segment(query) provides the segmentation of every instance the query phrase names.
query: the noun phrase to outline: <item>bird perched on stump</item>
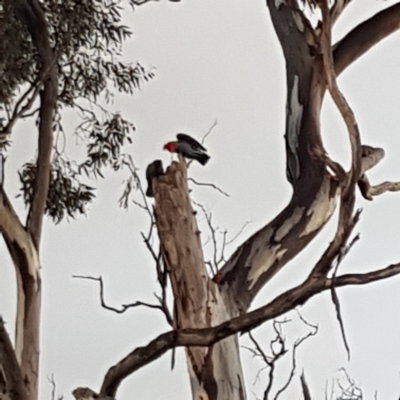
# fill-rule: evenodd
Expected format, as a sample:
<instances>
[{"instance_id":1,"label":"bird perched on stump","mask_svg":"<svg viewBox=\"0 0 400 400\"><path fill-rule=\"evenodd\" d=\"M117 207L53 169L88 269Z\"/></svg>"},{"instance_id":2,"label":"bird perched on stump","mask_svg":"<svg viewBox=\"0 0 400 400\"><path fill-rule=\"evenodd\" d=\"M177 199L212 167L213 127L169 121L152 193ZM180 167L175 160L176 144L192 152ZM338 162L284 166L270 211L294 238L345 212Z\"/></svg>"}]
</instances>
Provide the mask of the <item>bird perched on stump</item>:
<instances>
[{"instance_id":1,"label":"bird perched on stump","mask_svg":"<svg viewBox=\"0 0 400 400\"><path fill-rule=\"evenodd\" d=\"M188 135L181 133L177 134L177 141L168 142L164 145L163 149L168 151L172 153L177 153L188 159L197 160L200 164L205 165L209 161L210 157L206 152L207 150L197 141Z\"/></svg>"},{"instance_id":2,"label":"bird perched on stump","mask_svg":"<svg viewBox=\"0 0 400 400\"><path fill-rule=\"evenodd\" d=\"M151 163L148 166L146 170L146 176L148 187L146 192L146 196L150 197L154 197L153 186L153 179L157 178L163 175L164 175L163 165L161 160L156 160Z\"/></svg>"}]
</instances>

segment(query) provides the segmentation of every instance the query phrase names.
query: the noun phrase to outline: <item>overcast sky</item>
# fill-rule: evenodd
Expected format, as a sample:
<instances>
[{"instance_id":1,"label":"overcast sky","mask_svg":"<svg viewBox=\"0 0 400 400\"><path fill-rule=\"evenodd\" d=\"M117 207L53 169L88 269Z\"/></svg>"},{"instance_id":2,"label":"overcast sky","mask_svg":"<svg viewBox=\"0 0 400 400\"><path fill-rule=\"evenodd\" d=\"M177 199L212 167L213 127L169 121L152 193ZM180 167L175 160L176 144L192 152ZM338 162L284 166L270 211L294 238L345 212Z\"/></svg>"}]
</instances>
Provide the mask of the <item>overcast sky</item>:
<instances>
[{"instance_id":1,"label":"overcast sky","mask_svg":"<svg viewBox=\"0 0 400 400\"><path fill-rule=\"evenodd\" d=\"M285 177L284 127L286 90L284 60L264 0L184 0L176 4L162 0L124 12L125 23L132 27L134 35L124 48L126 59L154 69L156 77L133 96L117 96L113 107L137 125L133 145L130 149L142 177L147 164L157 158L169 164L171 156L162 151L162 145L178 132L186 132L200 139L218 121L205 143L212 159L205 168L192 163L189 174L198 181L215 183L230 194L229 198L209 188L193 186L192 197L212 212L214 223L233 237L245 223L250 222L240 237L229 246L226 253L227 258L244 239L272 219L290 201L291 189ZM137 300L152 302L157 289L155 268L139 234L148 228L148 216L132 204L128 211L118 208L124 174L109 173L98 185L97 197L87 216L55 226L48 220L45 225L42 250L43 298L41 384L41 399L50 398L51 386L46 379L53 374L57 384L57 393L71 399L71 391L78 386L88 386L98 391L107 369L136 347L147 343L168 328L161 312L140 308L118 315L100 308L97 283L72 278L73 274L101 276L105 279L107 302L114 307ZM400 278L365 286L338 290L351 356L348 362L329 294L319 295L301 308L302 315L311 323L319 325L319 333L303 344L298 352L298 372L305 371L314 398L322 400L326 382L334 377L340 367L345 367L358 384L365 389L365 399L372 399L376 390L381 400L398 399L400 392L400 317L398 313ZM400 77L400 35L396 34L385 40L347 70L338 82L355 113L360 127L363 143L385 148L386 158L370 175L371 181L400 180ZM359 198L358 204L364 211L356 231L361 233L361 239L341 266L340 272L366 271L400 261L400 194L386 194L369 203ZM178 349L175 370L170 370L171 354L164 356L126 380L118 394L118 400L190 399L190 391L183 351ZM335 224L333 220L311 245L285 268L259 296L253 306L260 306L280 292L304 279L333 235ZM349 162L349 146L345 128L331 102L327 99L323 112L323 135L329 155L345 164ZM20 124L13 137L14 143L7 164L7 186L11 198L18 193L17 167L35 155L28 124ZM0 311L12 336L15 311L15 277L5 246L1 241ZM338 24L334 37L339 38L355 24L397 1L354 0ZM256 372L263 366L243 348L249 400L260 396L267 383L267 373L262 373L255 385ZM289 341L306 331L292 314L293 323L285 332ZM207 257L212 251L204 218L198 213ZM254 334L266 346L273 337L267 324ZM281 399L301 398L297 382ZM72 113L65 116L65 124L71 127L78 122ZM22 216L25 210L17 203Z\"/></svg>"}]
</instances>

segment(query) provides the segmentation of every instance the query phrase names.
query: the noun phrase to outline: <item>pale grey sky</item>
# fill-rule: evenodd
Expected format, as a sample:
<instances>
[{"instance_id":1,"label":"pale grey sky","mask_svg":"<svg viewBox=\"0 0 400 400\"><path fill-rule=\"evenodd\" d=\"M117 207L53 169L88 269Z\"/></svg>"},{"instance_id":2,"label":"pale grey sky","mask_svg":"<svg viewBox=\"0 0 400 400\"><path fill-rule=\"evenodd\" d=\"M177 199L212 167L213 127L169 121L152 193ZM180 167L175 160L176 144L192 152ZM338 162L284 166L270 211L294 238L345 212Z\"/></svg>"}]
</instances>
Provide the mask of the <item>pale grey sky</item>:
<instances>
[{"instance_id":1,"label":"pale grey sky","mask_svg":"<svg viewBox=\"0 0 400 400\"><path fill-rule=\"evenodd\" d=\"M175 4L160 0L125 12L126 23L133 27L134 36L125 47L126 58L155 68L156 77L132 97L116 96L114 107L135 123L137 129L131 151L143 177L146 164L161 157L166 165L172 158L162 150L162 145L181 130L201 139L216 119L218 123L205 143L212 158L206 169L193 163L189 172L196 180L215 183L231 195L227 198L209 188L193 187L192 197L212 211L216 225L234 235L246 221L252 222L228 249L227 256L250 234L273 218L288 202L291 192L285 177L284 128L285 98L285 77L284 62L264 1L214 0L185 0ZM157 291L155 269L140 236L140 231L147 228L147 216L132 204L128 212L117 207L124 176L109 172L106 180L98 183L98 197L87 216L54 227L49 220L45 226L42 251L43 295L41 387L42 399L50 398L51 387L46 378L54 373L58 392L68 399L76 386L89 386L97 390L107 369L134 348L145 344L168 328L160 312L139 308L117 315L100 308L96 282L71 279L74 274L104 276L107 301L113 306L137 300L153 302L153 292ZM345 366L357 383L365 389L365 399L372 399L376 389L381 400L397 399L400 392L400 354L399 277L365 287L347 288L339 291L344 322L352 354L348 363L329 294L318 296L301 309L303 314L311 323L320 325L318 335L308 340L299 350L298 367L304 370L316 399L322 399L326 381L333 377L339 367ZM364 143L385 148L386 157L370 176L372 181L400 180L400 95L400 34L385 40L347 70L338 82L356 114ZM365 208L356 231L361 231L361 239L341 267L341 271L366 271L400 261L400 194L387 194L371 202L360 200L358 206ZM170 371L170 354L139 371L123 384L118 395L119 400L190 399L190 393L183 351L179 349L175 371ZM254 307L261 305L278 293L303 279L324 249L333 233L335 221L333 220L313 244L276 276L273 282L256 300ZM336 160L348 162L349 151L345 128L331 102L327 101L323 114L323 132L327 150ZM1 241L2 278L0 282L0 311L12 333L15 308L15 278L5 247ZM13 137L15 142L7 163L7 181L10 197L18 193L18 182L15 168L21 164L22 157L34 156L26 125L21 124ZM353 0L334 33L339 37L355 24L396 1ZM260 398L268 376L264 372L259 383L252 385L260 365L244 349L243 353L249 399L254 399L253 390ZM261 342L268 343L270 329L266 326L255 332ZM281 400L300 398L298 383ZM208 236L204 218L199 217L204 243ZM77 123L71 113L64 118L68 126Z\"/></svg>"}]
</instances>

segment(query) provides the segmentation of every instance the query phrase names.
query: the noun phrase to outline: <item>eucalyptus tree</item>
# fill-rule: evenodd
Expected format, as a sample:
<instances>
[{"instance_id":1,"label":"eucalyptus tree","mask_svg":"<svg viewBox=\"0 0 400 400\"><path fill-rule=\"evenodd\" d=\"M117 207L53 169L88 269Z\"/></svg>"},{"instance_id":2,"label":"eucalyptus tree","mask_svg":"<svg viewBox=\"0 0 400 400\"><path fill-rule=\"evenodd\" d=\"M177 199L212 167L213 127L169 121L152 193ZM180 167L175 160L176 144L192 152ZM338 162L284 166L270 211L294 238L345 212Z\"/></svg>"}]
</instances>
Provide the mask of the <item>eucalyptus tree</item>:
<instances>
[{"instance_id":1,"label":"eucalyptus tree","mask_svg":"<svg viewBox=\"0 0 400 400\"><path fill-rule=\"evenodd\" d=\"M10 341L2 340L1 369L8 394L15 399L37 399L39 358L41 293L40 255L43 221L46 214L56 223L67 217L73 217L85 212L85 206L95 198L94 188L82 182L81 176L98 177L104 167L122 168L121 148L130 141L134 125L120 115L103 107L112 97L114 92L132 93L142 81L153 77L140 64L122 62L121 45L132 33L121 21L121 6L119 1L78 1L0 0L0 85L1 129L0 162L1 170L0 195L0 229L15 267L17 283L17 307L15 347L11 348ZM21 183L21 194L27 208L27 217L24 221L17 213L7 193L5 181L15 177L4 175L4 165L9 147L13 145L13 133L20 119L30 119L36 122L26 135L37 138L36 155L22 160L19 175ZM55 138L64 135L62 112L69 109L74 110L78 123L76 132L86 147L86 158L80 161L71 159ZM0 332L5 333L3 324Z\"/></svg>"},{"instance_id":2,"label":"eucalyptus tree","mask_svg":"<svg viewBox=\"0 0 400 400\"><path fill-rule=\"evenodd\" d=\"M352 245L351 233L359 217L359 211L354 211L355 196L362 196L368 200L387 191L398 191L400 186L397 182L386 182L376 185L370 184L366 173L384 158L384 150L364 143L354 114L335 80L340 74L380 41L399 29L400 2L391 6L368 19L357 24L337 43L332 43L332 30L350 0L267 0L267 6L286 61L286 130L285 134L287 178L293 191L289 204L270 222L240 245L215 276L210 276L205 265L198 229L188 190L185 162L173 163L162 176L152 180L155 202L154 213L161 245L161 259L170 279L174 298L173 330L161 335L146 346L134 350L107 372L101 390L101 395L114 397L120 383L130 374L176 346L185 346L193 399L245 399L246 393L239 353L238 333L249 331L266 321L271 320L306 302L319 293L330 289L341 322L336 288L349 285L359 285L394 276L400 272L400 263L363 274L345 274L336 276L335 267ZM318 234L330 219L338 207L339 217L335 236L309 274L305 281L281 294L263 307L250 312L249 307L260 290L267 288L274 276L305 248ZM328 91L345 123L348 133L348 145L351 151L351 167L347 170L327 154L321 134L321 112L323 99Z\"/></svg>"},{"instance_id":3,"label":"eucalyptus tree","mask_svg":"<svg viewBox=\"0 0 400 400\"><path fill-rule=\"evenodd\" d=\"M353 210L356 194L369 199L388 190L397 190L399 184L387 182L373 187L369 182L366 172L384 157L384 150L364 144L354 114L337 85L336 77L377 43L399 28L400 2L357 25L336 44L331 41L331 30L350 0L268 0L267 5L286 60L287 95L286 108L286 132L287 178L294 191L290 202L273 220L245 241L214 276L209 276L204 262L199 233L188 190L185 162L173 163L166 173L151 182L155 197L154 214L161 246L161 257L155 256L162 283L169 277L174 297L174 311L171 315L162 305L172 329L133 351L109 369L97 394L89 388L78 388L73 392L77 399L115 398L121 382L134 372L177 346L185 346L194 400L245 399L246 393L238 347L238 334L252 329L287 312L321 292L331 290L335 299L335 288L350 285L359 285L390 277L400 272L399 264L362 274L332 275L334 266L348 249L350 235L360 215ZM5 117L1 130L1 166L3 171L6 152L12 144L13 129L21 118L35 118L36 126L31 133L37 137L37 158L24 161L20 173L22 195L28 210L26 221L21 220L7 194L3 173L0 188L0 228L16 270L18 291L15 346L11 346L3 325L0 326L0 346L1 374L10 398L37 400L37 375L39 359L40 293L40 250L43 219L46 212L56 223L68 216L73 217L85 211L85 205L94 199L94 189L80 181L81 175L100 176L104 167L121 168L124 164L121 147L129 141L133 126L121 116L104 109L101 105L111 98L113 90L130 93L144 80L153 77L138 64L130 65L119 61L121 43L130 35L129 29L121 24L119 1L1 0L0 100ZM339 220L335 236L305 281L283 293L261 308L248 312L250 305L260 290L313 240L329 220L339 206ZM347 171L326 153L321 135L321 105L328 90L346 124L352 157L351 168ZM69 159L54 139L55 133L63 133L62 110L73 109L81 119L78 130L86 145L86 159L80 162ZM140 6L148 1L131 1Z\"/></svg>"}]
</instances>

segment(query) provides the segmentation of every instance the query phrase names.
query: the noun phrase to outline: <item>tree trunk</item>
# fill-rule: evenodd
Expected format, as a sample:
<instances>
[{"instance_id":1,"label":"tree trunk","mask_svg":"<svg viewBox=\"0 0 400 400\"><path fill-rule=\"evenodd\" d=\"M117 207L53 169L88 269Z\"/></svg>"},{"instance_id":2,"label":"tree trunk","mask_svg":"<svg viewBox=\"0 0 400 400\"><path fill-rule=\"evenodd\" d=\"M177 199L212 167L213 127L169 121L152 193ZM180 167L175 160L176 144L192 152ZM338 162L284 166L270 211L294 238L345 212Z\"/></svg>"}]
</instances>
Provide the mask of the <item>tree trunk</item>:
<instances>
[{"instance_id":1,"label":"tree trunk","mask_svg":"<svg viewBox=\"0 0 400 400\"><path fill-rule=\"evenodd\" d=\"M400 270L400 264L363 274L351 274L329 277L334 261L341 253L358 218L358 213L352 213L355 194L355 183L361 179L363 196L369 198L386 190L398 190L399 184L390 182L372 187L364 173L383 158L384 150L360 145L358 136L355 147L352 132L348 128L352 151L352 167L348 174L325 154L320 133L320 114L328 78L331 94L336 95L331 81L354 61L385 37L399 29L400 4L392 6L358 25L332 48L334 64L332 69L329 30L350 0L336 0L329 10L327 0L307 2L306 7L323 7L324 14L322 29L320 24L314 29L299 7L298 0L267 0L272 20L286 60L287 79L286 126L287 177L294 191L290 202L276 218L245 241L234 253L220 271L218 283L210 280L205 269L199 234L187 187L186 176L186 164L173 162L165 176L152 180L155 197L155 214L164 264L170 276L175 299L174 310L174 330L160 335L146 346L135 349L109 370L105 377L101 390L102 394L114 396L123 379L177 346L189 346L186 351L194 400L245 399L245 393L239 355L237 335L229 339L229 335L250 330L295 308L322 291L351 284L364 284L396 275ZM313 240L333 214L339 195L341 199L339 224L334 238L308 276L303 283L288 290L257 310L247 313L250 304L259 291L267 285L273 276ZM310 397L304 375L301 380L305 399ZM178 331L187 328L213 328L206 329ZM328 165L334 171L332 175L327 169ZM339 106L345 121L347 116Z\"/></svg>"},{"instance_id":2,"label":"tree trunk","mask_svg":"<svg viewBox=\"0 0 400 400\"><path fill-rule=\"evenodd\" d=\"M18 295L16 322L15 355L21 369L21 374L29 400L35 400L38 396L37 388L38 390L39 341L40 311L41 297L41 285L39 257L31 236L21 224L1 186L0 189L0 231L2 232L16 270L17 282L17 297Z\"/></svg>"},{"instance_id":3,"label":"tree trunk","mask_svg":"<svg viewBox=\"0 0 400 400\"><path fill-rule=\"evenodd\" d=\"M177 329L210 327L246 312L257 293L288 261L299 253L323 228L334 212L339 191L338 182L327 171L325 165L313 152L323 148L320 133L320 112L326 85L322 56L312 47L318 44L309 43L309 39L300 29L294 11L283 2L269 1L271 15L286 58L287 66L287 116L286 125L287 177L293 188L293 195L289 204L273 221L249 238L233 255L221 270L222 280L218 285L210 280L205 269L198 228L190 202L186 179L186 168L183 162L172 164L165 177L161 178L155 188L155 213L164 261L171 280L175 301L175 321ZM240 362L237 335L208 348L187 348L187 358L194 400L245 399L245 391Z\"/></svg>"},{"instance_id":4,"label":"tree trunk","mask_svg":"<svg viewBox=\"0 0 400 400\"><path fill-rule=\"evenodd\" d=\"M204 265L202 246L194 212L191 205L187 183L187 171L185 161L179 163L173 162L168 169L166 176L162 177L156 185L156 191L155 216L162 249L163 260L170 277L175 300L174 307L174 329L213 327L239 314L236 306L224 292L221 287L210 279ZM233 336L210 347L186 347L187 360L194 400L215 400L222 399L241 400L245 398L243 376L240 362L237 336Z\"/></svg>"},{"instance_id":5,"label":"tree trunk","mask_svg":"<svg viewBox=\"0 0 400 400\"><path fill-rule=\"evenodd\" d=\"M40 91L40 104L38 130L38 153L36 165L36 174L33 189L33 194L29 209L26 227L22 225L5 194L0 186L0 231L3 235L15 267L17 280L17 297L16 337L15 350L17 359L20 365L22 376L29 400L38 400L39 359L41 292L41 286L39 254L41 236L50 180L50 166L53 147L53 119L57 105L58 82L57 77L56 56L51 45L50 35L45 14L39 0L6 0L6 2L29 33L38 54L37 61L37 67L38 71L36 84Z\"/></svg>"}]
</instances>

